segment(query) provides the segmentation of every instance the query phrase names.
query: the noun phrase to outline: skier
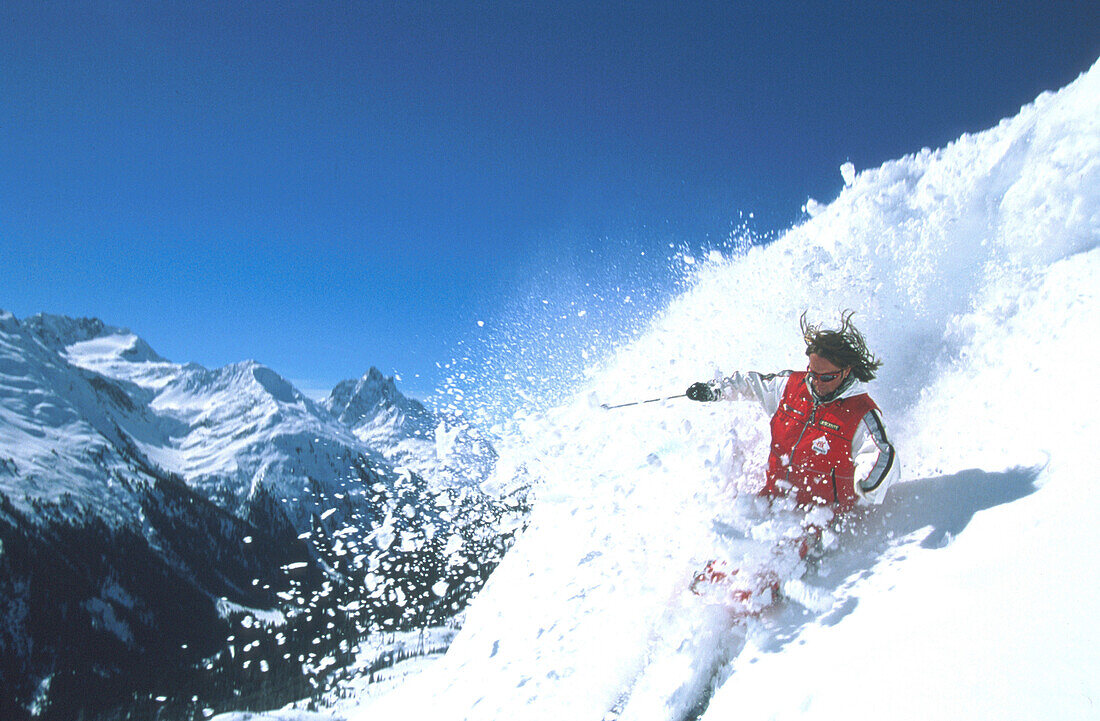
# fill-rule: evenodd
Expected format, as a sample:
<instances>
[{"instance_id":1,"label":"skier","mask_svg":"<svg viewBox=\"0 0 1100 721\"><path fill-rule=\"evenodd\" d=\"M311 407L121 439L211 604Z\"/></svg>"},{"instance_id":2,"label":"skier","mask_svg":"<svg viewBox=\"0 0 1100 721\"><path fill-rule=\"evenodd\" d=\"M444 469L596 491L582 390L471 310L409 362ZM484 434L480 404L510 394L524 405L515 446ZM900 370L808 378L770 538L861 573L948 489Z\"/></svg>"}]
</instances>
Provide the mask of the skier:
<instances>
[{"instance_id":1,"label":"skier","mask_svg":"<svg viewBox=\"0 0 1100 721\"><path fill-rule=\"evenodd\" d=\"M868 350L861 334L851 322L852 311L846 311L838 330L828 330L808 323L804 312L800 321L808 358L808 370L773 373L739 372L717 381L693 383L686 391L687 398L697 401L756 399L771 416L771 444L762 496L792 498L800 510L807 511L803 537L797 540L799 558L821 555L827 546L825 527L836 523L859 503L880 503L888 487L897 480L899 473L895 450L888 439L878 406L868 395L865 384L873 379L881 363ZM713 560L695 579L694 589L703 581L728 582L736 572ZM758 595L761 589L751 587L736 594L741 601ZM753 585L777 585L763 580Z\"/></svg>"}]
</instances>

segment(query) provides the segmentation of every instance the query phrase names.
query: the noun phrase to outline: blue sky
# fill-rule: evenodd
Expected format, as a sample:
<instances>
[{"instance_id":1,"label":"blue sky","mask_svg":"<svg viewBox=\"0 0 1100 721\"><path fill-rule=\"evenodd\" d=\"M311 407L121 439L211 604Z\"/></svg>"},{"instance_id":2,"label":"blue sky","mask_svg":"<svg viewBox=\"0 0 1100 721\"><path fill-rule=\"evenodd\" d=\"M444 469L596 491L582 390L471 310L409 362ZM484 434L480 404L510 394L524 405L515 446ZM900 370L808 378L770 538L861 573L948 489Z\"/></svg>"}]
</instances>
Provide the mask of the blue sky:
<instances>
[{"instance_id":1,"label":"blue sky","mask_svg":"<svg viewBox=\"0 0 1100 721\"><path fill-rule=\"evenodd\" d=\"M563 336L539 312L619 302L630 294L638 316L674 287L669 247L717 248L744 225L765 236L797 222L807 196L829 201L839 192L844 161L860 169L991 126L1042 92L1064 86L1100 55L1100 10L1094 2L615 3L223 2L51 2L8 0L0 5L0 307L22 317L41 311L91 317L134 329L166 357L213 367L253 357L307 388L326 388L376 366L424 397L450 372L449 360L527 341ZM576 332L611 331L622 317L594 311Z\"/></svg>"}]
</instances>

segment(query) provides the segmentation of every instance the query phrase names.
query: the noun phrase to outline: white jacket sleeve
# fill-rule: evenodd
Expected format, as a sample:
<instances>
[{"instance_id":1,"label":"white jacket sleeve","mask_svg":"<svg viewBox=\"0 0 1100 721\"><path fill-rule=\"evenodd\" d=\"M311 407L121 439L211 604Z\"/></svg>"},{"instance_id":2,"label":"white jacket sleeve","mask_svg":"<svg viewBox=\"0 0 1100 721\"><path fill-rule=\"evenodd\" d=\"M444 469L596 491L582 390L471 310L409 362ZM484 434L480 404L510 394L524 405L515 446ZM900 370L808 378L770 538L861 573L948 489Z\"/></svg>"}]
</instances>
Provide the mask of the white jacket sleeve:
<instances>
[{"instance_id":1,"label":"white jacket sleeve","mask_svg":"<svg viewBox=\"0 0 1100 721\"><path fill-rule=\"evenodd\" d=\"M855 464L855 492L868 503L881 503L888 488L900 478L900 469L894 448L887 437L884 423L878 411L870 410L859 423L853 439L852 446L853 460Z\"/></svg>"},{"instance_id":2,"label":"white jacket sleeve","mask_svg":"<svg viewBox=\"0 0 1100 721\"><path fill-rule=\"evenodd\" d=\"M737 372L725 378L711 382L712 388L725 400L757 400L769 415L773 415L778 409L785 390L788 378L792 372L788 370L772 374L763 374L756 372Z\"/></svg>"}]
</instances>

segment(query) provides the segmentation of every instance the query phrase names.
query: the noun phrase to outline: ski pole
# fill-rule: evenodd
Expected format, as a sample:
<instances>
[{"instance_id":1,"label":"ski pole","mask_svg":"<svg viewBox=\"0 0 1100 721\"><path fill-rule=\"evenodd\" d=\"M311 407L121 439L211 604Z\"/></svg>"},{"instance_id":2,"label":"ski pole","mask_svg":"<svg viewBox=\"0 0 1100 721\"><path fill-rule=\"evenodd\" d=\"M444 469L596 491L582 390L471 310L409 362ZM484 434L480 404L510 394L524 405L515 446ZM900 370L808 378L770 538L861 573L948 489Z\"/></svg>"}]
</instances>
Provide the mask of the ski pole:
<instances>
[{"instance_id":1,"label":"ski pole","mask_svg":"<svg viewBox=\"0 0 1100 721\"><path fill-rule=\"evenodd\" d=\"M608 410L637 405L663 401L677 398L686 397L686 393L676 395L656 398L619 404L615 405L601 404L601 408Z\"/></svg>"}]
</instances>

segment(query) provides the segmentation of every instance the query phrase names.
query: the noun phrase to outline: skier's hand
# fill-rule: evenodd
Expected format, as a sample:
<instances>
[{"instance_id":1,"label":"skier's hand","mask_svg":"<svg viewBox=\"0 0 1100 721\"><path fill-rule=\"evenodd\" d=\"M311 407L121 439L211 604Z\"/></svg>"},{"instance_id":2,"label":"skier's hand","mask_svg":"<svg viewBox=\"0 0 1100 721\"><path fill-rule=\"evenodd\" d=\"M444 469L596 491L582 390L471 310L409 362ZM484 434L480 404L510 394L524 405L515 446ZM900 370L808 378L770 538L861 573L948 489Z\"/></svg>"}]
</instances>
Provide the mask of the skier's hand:
<instances>
[{"instance_id":1,"label":"skier's hand","mask_svg":"<svg viewBox=\"0 0 1100 721\"><path fill-rule=\"evenodd\" d=\"M686 396L690 399L696 401L715 401L719 399L719 395L708 383L698 382L691 385L686 392Z\"/></svg>"}]
</instances>

